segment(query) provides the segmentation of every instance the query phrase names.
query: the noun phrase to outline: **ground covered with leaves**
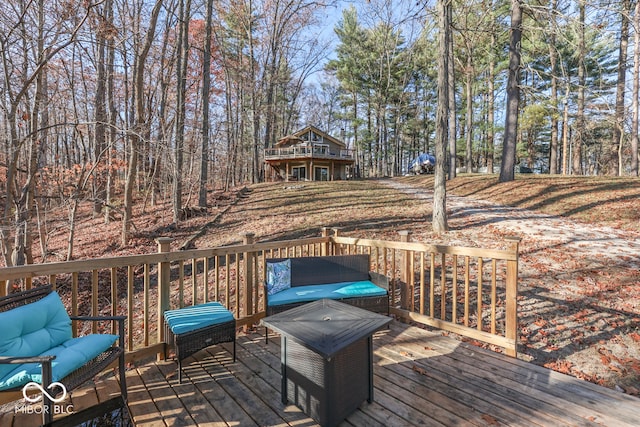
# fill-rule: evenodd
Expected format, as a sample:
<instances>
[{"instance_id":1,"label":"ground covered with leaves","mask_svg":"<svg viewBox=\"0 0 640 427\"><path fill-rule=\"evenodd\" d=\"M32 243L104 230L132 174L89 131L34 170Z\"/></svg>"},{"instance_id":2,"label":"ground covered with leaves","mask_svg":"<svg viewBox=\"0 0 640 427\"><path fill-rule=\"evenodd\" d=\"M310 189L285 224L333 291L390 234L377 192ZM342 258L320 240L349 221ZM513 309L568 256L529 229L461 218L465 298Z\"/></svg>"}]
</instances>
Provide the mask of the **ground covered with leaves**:
<instances>
[{"instance_id":1,"label":"ground covered with leaves","mask_svg":"<svg viewBox=\"0 0 640 427\"><path fill-rule=\"evenodd\" d=\"M103 217L92 217L90 202L82 206L74 242L74 259L81 259L155 252L157 237L174 237L173 250L185 245L198 248L239 243L244 233L254 233L258 241L293 239L320 235L322 227L341 227L341 234L357 237L398 240L398 231L410 230L413 241L499 248L506 246L504 237L515 234L521 237L519 279L520 357L543 366L632 394L640 394L640 180L628 178L555 177L519 176L511 183L499 183L495 176L465 175L448 182L448 212L450 231L438 236L431 229L431 191L434 178L427 176L374 180L329 182L270 183L253 185L227 192L211 191L209 210L174 224L169 202L153 206L140 204L136 209L133 237L127 245L120 244L121 223L116 220L105 225ZM68 237L65 211L50 214L46 227L45 262L64 259ZM43 258L39 252L35 259L40 263Z\"/></svg>"}]
</instances>

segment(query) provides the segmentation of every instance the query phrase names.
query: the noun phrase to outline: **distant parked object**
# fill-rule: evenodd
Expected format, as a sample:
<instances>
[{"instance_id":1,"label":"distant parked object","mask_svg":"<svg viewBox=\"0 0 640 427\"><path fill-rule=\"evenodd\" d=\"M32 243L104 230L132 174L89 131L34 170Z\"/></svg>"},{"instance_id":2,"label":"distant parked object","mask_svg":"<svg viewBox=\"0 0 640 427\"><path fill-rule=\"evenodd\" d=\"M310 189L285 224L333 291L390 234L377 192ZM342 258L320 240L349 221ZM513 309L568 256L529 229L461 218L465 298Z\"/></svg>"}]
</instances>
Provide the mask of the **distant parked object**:
<instances>
[{"instance_id":1,"label":"distant parked object","mask_svg":"<svg viewBox=\"0 0 640 427\"><path fill-rule=\"evenodd\" d=\"M533 173L533 170L529 167L524 165L520 165L519 168L519 173Z\"/></svg>"},{"instance_id":2,"label":"distant parked object","mask_svg":"<svg viewBox=\"0 0 640 427\"><path fill-rule=\"evenodd\" d=\"M433 173L435 165L436 160L434 156L426 153L422 153L417 157L409 163L408 170L409 173L418 174Z\"/></svg>"}]
</instances>

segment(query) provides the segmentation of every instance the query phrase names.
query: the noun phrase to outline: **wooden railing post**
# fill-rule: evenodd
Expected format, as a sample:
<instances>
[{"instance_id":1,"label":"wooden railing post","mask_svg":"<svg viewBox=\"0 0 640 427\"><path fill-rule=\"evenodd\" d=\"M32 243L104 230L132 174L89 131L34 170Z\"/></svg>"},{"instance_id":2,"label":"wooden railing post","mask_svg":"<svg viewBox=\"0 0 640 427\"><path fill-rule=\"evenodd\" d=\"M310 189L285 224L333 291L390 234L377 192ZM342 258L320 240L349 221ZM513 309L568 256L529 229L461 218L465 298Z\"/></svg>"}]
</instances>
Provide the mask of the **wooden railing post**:
<instances>
[{"instance_id":1,"label":"wooden railing post","mask_svg":"<svg viewBox=\"0 0 640 427\"><path fill-rule=\"evenodd\" d=\"M158 343L165 342L164 325L164 318L163 313L170 308L170 262L159 262L157 275L158 279L158 299L157 304L158 310L157 321ZM170 252L170 246L174 238L166 237L156 238L159 253L165 253ZM162 360L165 356L161 353L157 353L157 360Z\"/></svg>"},{"instance_id":2,"label":"wooden railing post","mask_svg":"<svg viewBox=\"0 0 640 427\"><path fill-rule=\"evenodd\" d=\"M249 250L243 254L244 262L245 289L243 302L244 306L244 313L247 318L253 314L253 294L255 287L254 281L255 281L254 273L255 257L255 252ZM247 232L242 235L244 245L251 245L255 243L255 234L253 233Z\"/></svg>"},{"instance_id":3,"label":"wooden railing post","mask_svg":"<svg viewBox=\"0 0 640 427\"><path fill-rule=\"evenodd\" d=\"M510 249L516 254L516 260L507 260L506 275L506 299L505 303L506 307L505 320L505 337L509 340L513 340L513 347L507 347L505 350L506 354L513 357L517 357L518 329L518 315L517 308L518 286L518 258L519 244L521 238L515 236L506 238L510 243Z\"/></svg>"},{"instance_id":4,"label":"wooden railing post","mask_svg":"<svg viewBox=\"0 0 640 427\"><path fill-rule=\"evenodd\" d=\"M403 249L401 263L401 287L400 304L402 309L409 309L409 298L411 295L411 291L413 284L413 278L409 277L411 269L410 266L411 259L410 259L408 251ZM400 242L409 242L411 232L408 230L399 230Z\"/></svg>"},{"instance_id":5,"label":"wooden railing post","mask_svg":"<svg viewBox=\"0 0 640 427\"><path fill-rule=\"evenodd\" d=\"M327 243L321 245L321 256L327 256L330 252L330 246L331 242L325 242ZM321 229L322 233L322 237L329 237L329 231L328 227L322 227Z\"/></svg>"},{"instance_id":6,"label":"wooden railing post","mask_svg":"<svg viewBox=\"0 0 640 427\"><path fill-rule=\"evenodd\" d=\"M341 255L343 254L342 247L338 245L334 240L333 243L333 249L332 254L335 255ZM342 228L340 227L334 227L332 228L333 232L333 236L335 237L339 237Z\"/></svg>"}]
</instances>

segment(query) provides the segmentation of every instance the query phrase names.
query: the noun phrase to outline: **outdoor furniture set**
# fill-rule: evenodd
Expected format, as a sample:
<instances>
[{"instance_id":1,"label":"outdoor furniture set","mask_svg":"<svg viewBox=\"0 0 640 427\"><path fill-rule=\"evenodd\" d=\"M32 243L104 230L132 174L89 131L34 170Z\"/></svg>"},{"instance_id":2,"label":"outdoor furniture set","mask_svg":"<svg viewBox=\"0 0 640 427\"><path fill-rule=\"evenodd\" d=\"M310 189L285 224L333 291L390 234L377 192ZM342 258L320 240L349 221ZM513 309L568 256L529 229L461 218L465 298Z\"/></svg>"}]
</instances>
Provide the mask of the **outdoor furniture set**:
<instances>
[{"instance_id":1,"label":"outdoor furniture set","mask_svg":"<svg viewBox=\"0 0 640 427\"><path fill-rule=\"evenodd\" d=\"M389 311L388 278L370 271L369 255L350 255L268 259L266 264L265 297L267 317L261 322L265 326L281 333L282 366L282 401L286 404L290 400L323 425L335 425L355 410L364 399L373 400L372 363L372 333L390 323ZM121 392L125 401L127 395L124 364L124 316L93 317L69 317L57 292L50 285L0 297L0 391L18 391L31 381L42 385L42 392L53 383L62 383L65 392L76 388L118 360ZM182 360L209 346L232 341L234 362L236 345L236 324L233 314L217 301L164 312L166 347L173 347L178 364L178 382L182 383ZM72 338L71 320L110 320L119 322L119 335L95 334ZM52 422L52 400L43 392L43 423ZM60 391L58 387L47 393L54 398Z\"/></svg>"}]
</instances>

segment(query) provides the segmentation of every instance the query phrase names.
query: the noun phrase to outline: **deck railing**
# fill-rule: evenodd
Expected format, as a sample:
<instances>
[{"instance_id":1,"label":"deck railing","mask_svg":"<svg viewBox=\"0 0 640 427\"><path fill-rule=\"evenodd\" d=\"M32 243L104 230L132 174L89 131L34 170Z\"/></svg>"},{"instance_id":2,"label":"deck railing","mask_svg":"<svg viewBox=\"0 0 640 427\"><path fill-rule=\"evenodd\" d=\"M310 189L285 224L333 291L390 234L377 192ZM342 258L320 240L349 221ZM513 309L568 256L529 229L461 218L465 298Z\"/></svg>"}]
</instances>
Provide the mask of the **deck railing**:
<instances>
[{"instance_id":1,"label":"deck railing","mask_svg":"<svg viewBox=\"0 0 640 427\"><path fill-rule=\"evenodd\" d=\"M315 144L311 146L304 145L284 148L269 148L264 150L265 160L287 159L304 158L340 159L354 159L353 150L346 149L342 149L337 152L333 151L326 145L317 145Z\"/></svg>"},{"instance_id":2,"label":"deck railing","mask_svg":"<svg viewBox=\"0 0 640 427\"><path fill-rule=\"evenodd\" d=\"M205 249L170 251L172 239L166 238L157 239L159 253L151 254L0 268L0 294L47 283L54 284L73 315L127 314L126 342L129 360L133 360L151 354L162 354L164 342L163 311L170 309L211 301L220 301L234 313L240 327L252 327L265 314L263 290L265 260L272 257L293 257L336 254L367 253L371 255L371 269L389 277L392 297L391 312L399 318L446 330L504 348L507 354L515 356L517 351L517 302L518 238L507 243L507 249L489 249L436 245L410 241L410 232L401 232L399 241L363 239L341 236L338 229L324 229L320 237L285 241L255 242L253 234L244 234L242 244ZM101 328L98 324L92 332Z\"/></svg>"}]
</instances>

